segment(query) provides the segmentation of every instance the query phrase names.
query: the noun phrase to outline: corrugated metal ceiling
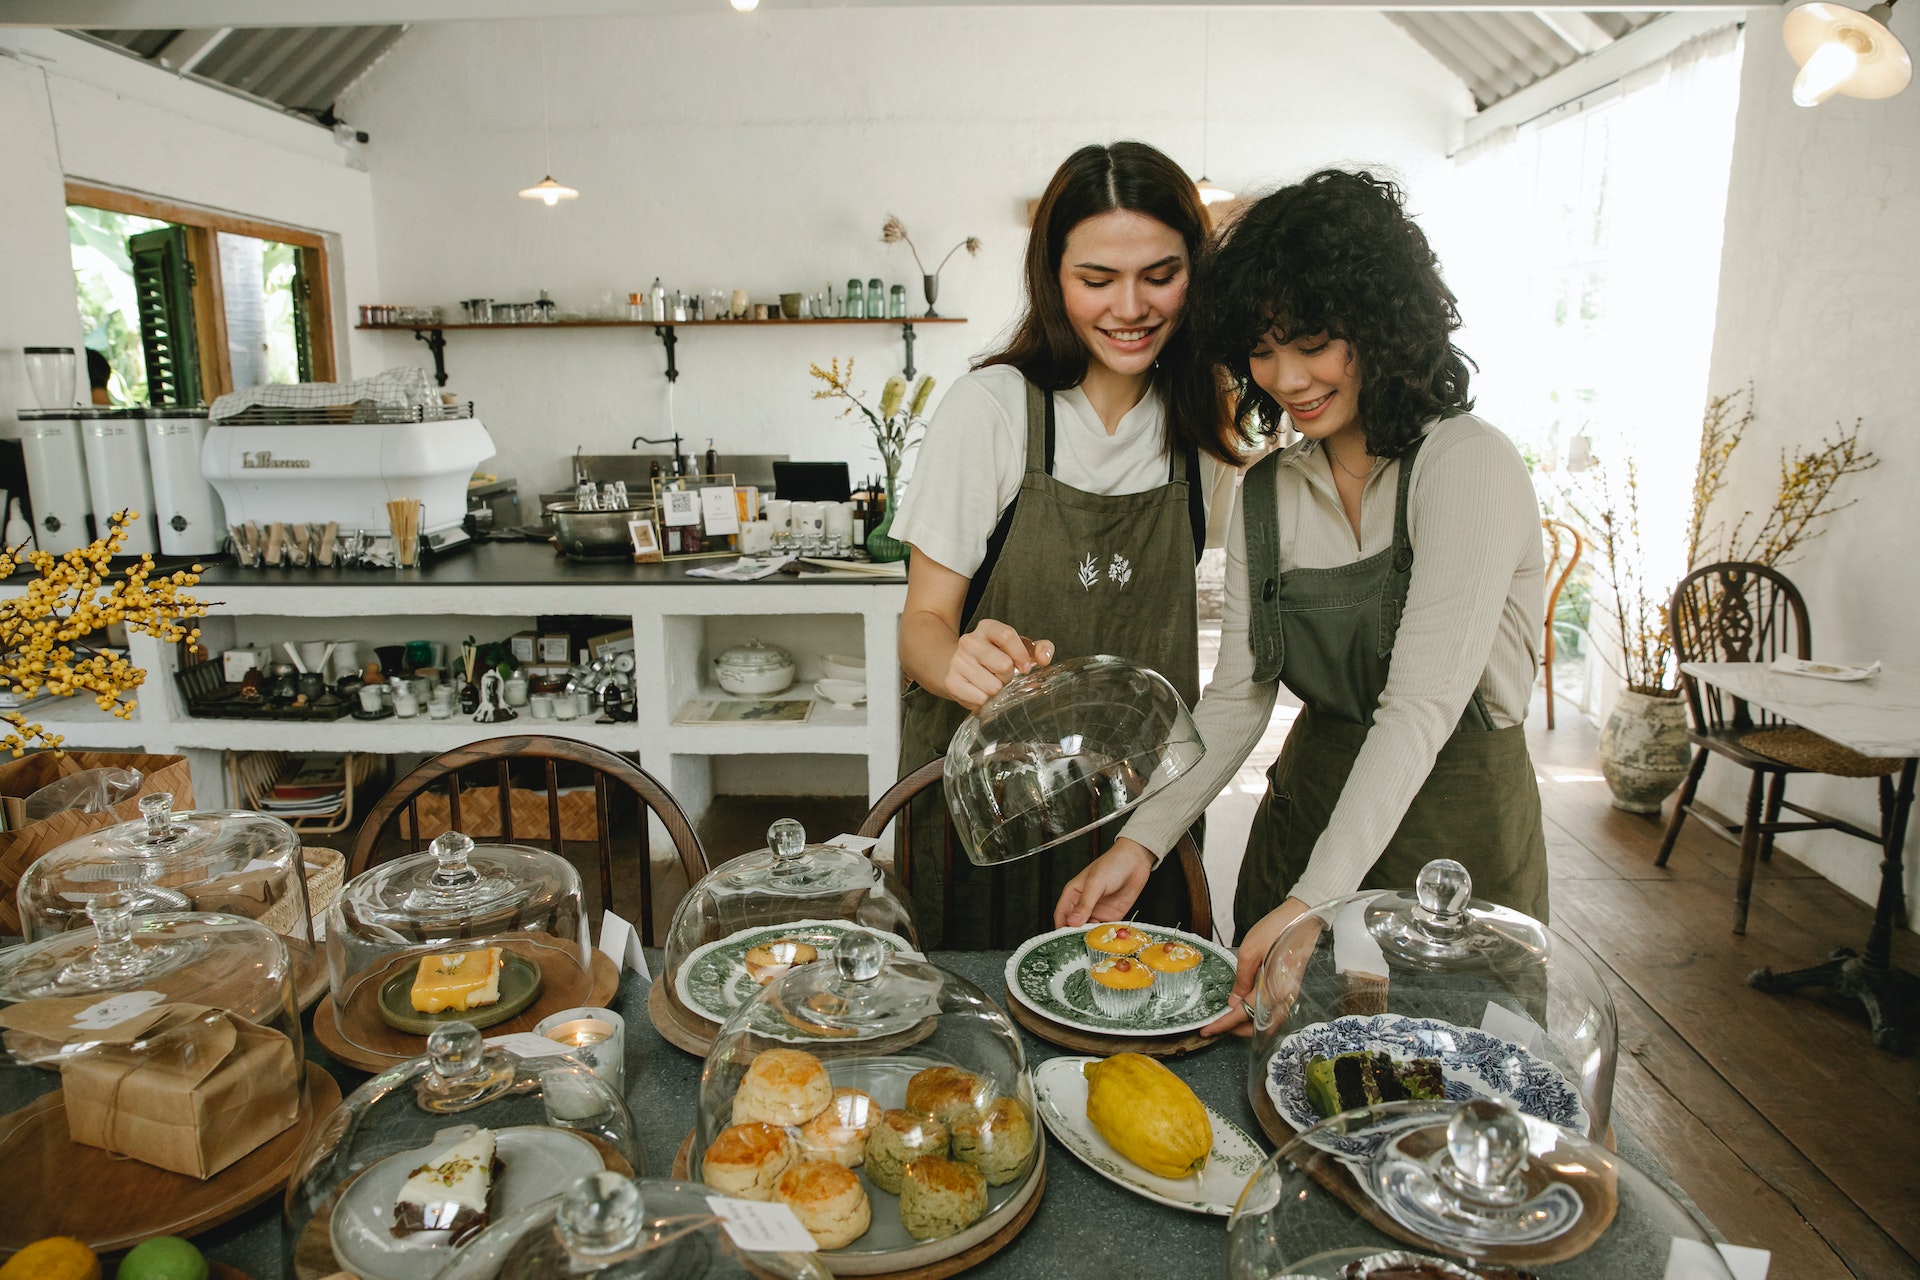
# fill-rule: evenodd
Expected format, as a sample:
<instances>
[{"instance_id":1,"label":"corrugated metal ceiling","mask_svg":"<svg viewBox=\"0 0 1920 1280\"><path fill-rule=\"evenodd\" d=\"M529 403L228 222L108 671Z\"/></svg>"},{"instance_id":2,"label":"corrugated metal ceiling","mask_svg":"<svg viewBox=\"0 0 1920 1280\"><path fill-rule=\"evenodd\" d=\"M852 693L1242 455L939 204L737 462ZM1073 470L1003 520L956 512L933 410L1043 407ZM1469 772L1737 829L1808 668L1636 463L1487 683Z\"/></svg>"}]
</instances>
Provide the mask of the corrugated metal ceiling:
<instances>
[{"instance_id":1,"label":"corrugated metal ceiling","mask_svg":"<svg viewBox=\"0 0 1920 1280\"><path fill-rule=\"evenodd\" d=\"M1395 11L1385 15L1466 84L1481 110L1571 64L1662 15L1656 12L1581 12L1567 10Z\"/></svg>"}]
</instances>

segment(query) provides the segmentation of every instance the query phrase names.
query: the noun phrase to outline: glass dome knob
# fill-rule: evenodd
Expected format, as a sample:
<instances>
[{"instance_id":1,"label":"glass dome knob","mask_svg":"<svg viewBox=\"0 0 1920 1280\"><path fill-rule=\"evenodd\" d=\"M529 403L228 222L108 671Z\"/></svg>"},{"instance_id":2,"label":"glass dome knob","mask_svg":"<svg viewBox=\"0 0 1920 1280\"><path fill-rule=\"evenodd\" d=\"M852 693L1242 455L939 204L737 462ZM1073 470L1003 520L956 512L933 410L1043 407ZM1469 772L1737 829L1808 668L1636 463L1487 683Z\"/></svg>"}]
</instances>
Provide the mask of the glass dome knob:
<instances>
[{"instance_id":1,"label":"glass dome knob","mask_svg":"<svg viewBox=\"0 0 1920 1280\"><path fill-rule=\"evenodd\" d=\"M645 1224L644 1200L633 1180L605 1170L581 1178L565 1195L556 1213L556 1230L562 1245L575 1257L605 1255L625 1250L637 1240Z\"/></svg>"},{"instance_id":2,"label":"glass dome knob","mask_svg":"<svg viewBox=\"0 0 1920 1280\"><path fill-rule=\"evenodd\" d=\"M1426 864L1416 878L1416 896L1420 905L1430 916L1443 919L1460 916L1473 895L1471 875L1461 863L1450 859L1437 859Z\"/></svg>"},{"instance_id":3,"label":"glass dome knob","mask_svg":"<svg viewBox=\"0 0 1920 1280\"><path fill-rule=\"evenodd\" d=\"M428 1053L435 1073L446 1078L460 1078L471 1074L481 1063L485 1047L479 1031L469 1023L454 1020L436 1027L427 1037Z\"/></svg>"},{"instance_id":4,"label":"glass dome knob","mask_svg":"<svg viewBox=\"0 0 1920 1280\"><path fill-rule=\"evenodd\" d=\"M1525 1197L1525 1185L1520 1173L1528 1152L1528 1129L1516 1111L1506 1104L1480 1102L1463 1105L1448 1122L1446 1156L1440 1173L1454 1191L1466 1198L1489 1204L1509 1204Z\"/></svg>"},{"instance_id":5,"label":"glass dome knob","mask_svg":"<svg viewBox=\"0 0 1920 1280\"><path fill-rule=\"evenodd\" d=\"M847 981L865 983L877 978L885 965L888 949L880 939L865 931L853 930L843 935L835 945L834 960L839 975Z\"/></svg>"},{"instance_id":6,"label":"glass dome knob","mask_svg":"<svg viewBox=\"0 0 1920 1280\"><path fill-rule=\"evenodd\" d=\"M772 824L767 832L768 845L779 863L785 864L803 855L806 845L806 834L802 824L791 818L782 818Z\"/></svg>"},{"instance_id":7,"label":"glass dome knob","mask_svg":"<svg viewBox=\"0 0 1920 1280\"><path fill-rule=\"evenodd\" d=\"M134 930L134 898L129 892L118 889L92 896L85 910L96 928L97 941L90 957L71 966L69 976L82 980L100 981L133 976L143 971L145 967L139 948L132 941Z\"/></svg>"},{"instance_id":8,"label":"glass dome knob","mask_svg":"<svg viewBox=\"0 0 1920 1280\"><path fill-rule=\"evenodd\" d=\"M503 1050L487 1048L478 1029L463 1021L451 1021L438 1026L427 1036L427 1053L431 1068L418 1085L420 1106L427 1111L442 1113L463 1111L498 1096L514 1083L514 1063Z\"/></svg>"},{"instance_id":9,"label":"glass dome knob","mask_svg":"<svg viewBox=\"0 0 1920 1280\"><path fill-rule=\"evenodd\" d=\"M173 795L167 792L156 792L140 797L138 806L148 826L137 844L149 847L173 842L183 833L183 829L175 827L172 822Z\"/></svg>"},{"instance_id":10,"label":"glass dome knob","mask_svg":"<svg viewBox=\"0 0 1920 1280\"><path fill-rule=\"evenodd\" d=\"M475 846L471 838L460 832L448 831L437 837L430 844L429 851L439 863L431 878L434 886L451 888L471 885L479 879L478 872L469 865L469 858Z\"/></svg>"}]
</instances>

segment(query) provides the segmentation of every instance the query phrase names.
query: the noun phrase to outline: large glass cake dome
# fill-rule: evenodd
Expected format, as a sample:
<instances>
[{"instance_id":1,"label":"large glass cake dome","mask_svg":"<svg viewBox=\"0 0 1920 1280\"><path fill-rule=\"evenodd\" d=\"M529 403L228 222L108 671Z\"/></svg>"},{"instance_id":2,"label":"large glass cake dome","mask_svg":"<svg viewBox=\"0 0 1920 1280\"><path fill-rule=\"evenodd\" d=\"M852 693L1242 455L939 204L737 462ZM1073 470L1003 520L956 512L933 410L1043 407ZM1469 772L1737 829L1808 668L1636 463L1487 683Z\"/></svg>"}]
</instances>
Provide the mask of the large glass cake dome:
<instances>
[{"instance_id":1,"label":"large glass cake dome","mask_svg":"<svg viewBox=\"0 0 1920 1280\"><path fill-rule=\"evenodd\" d=\"M214 913L135 914L132 894L115 890L93 895L88 908L93 924L0 952L0 1160L8 1188L0 1219L0 1257L47 1235L71 1235L104 1253L156 1235L189 1233L234 1216L278 1191L306 1132L310 1101L288 951L282 939L260 923Z\"/></svg>"},{"instance_id":2,"label":"large glass cake dome","mask_svg":"<svg viewBox=\"0 0 1920 1280\"><path fill-rule=\"evenodd\" d=\"M992 865L1021 858L1076 838L1129 810L1191 769L1206 752L1186 705L1171 684L1157 672L1113 656L1099 655L1062 660L1014 678L961 725L948 745L943 773L944 792L961 844L974 864Z\"/></svg>"},{"instance_id":3,"label":"large glass cake dome","mask_svg":"<svg viewBox=\"0 0 1920 1280\"><path fill-rule=\"evenodd\" d=\"M1414 891L1369 891L1327 902L1296 919L1279 936L1260 970L1250 1011L1254 1026L1249 1096L1261 1123L1276 1143L1338 1111L1406 1099L1485 1097L1513 1102L1530 1115L1601 1140L1608 1133L1617 1050L1614 1003L1592 960L1577 943L1524 914L1473 898L1470 875L1454 860L1435 860L1422 868Z\"/></svg>"},{"instance_id":4,"label":"large glass cake dome","mask_svg":"<svg viewBox=\"0 0 1920 1280\"><path fill-rule=\"evenodd\" d=\"M1268 1159L1244 1190L1229 1222L1229 1280L1460 1280L1528 1276L1546 1280L1618 1280L1622 1277L1664 1277L1668 1280L1732 1280L1703 1227L1676 1198L1641 1171L1588 1138L1525 1115L1504 1103L1477 1100L1464 1103L1407 1101L1353 1110L1309 1127Z\"/></svg>"},{"instance_id":5,"label":"large glass cake dome","mask_svg":"<svg viewBox=\"0 0 1920 1280\"><path fill-rule=\"evenodd\" d=\"M473 1241L439 1275L438 1280L698 1280L828 1280L832 1273L807 1252L772 1253L740 1247L709 1203L711 1188L679 1181L630 1179L604 1172L584 1176L560 1195L501 1220Z\"/></svg>"},{"instance_id":6,"label":"large glass cake dome","mask_svg":"<svg viewBox=\"0 0 1920 1280\"><path fill-rule=\"evenodd\" d=\"M373 1071L425 1053L425 1038L436 1026L457 1021L503 1032L529 1030L541 1016L561 1009L594 1005L612 996L611 988L598 991L578 872L564 859L545 850L508 844L478 845L464 834L449 831L434 839L428 851L376 865L348 882L326 914L326 946L332 1005L315 1013L315 1033L336 1057Z\"/></svg>"},{"instance_id":7,"label":"large glass cake dome","mask_svg":"<svg viewBox=\"0 0 1920 1280\"><path fill-rule=\"evenodd\" d=\"M457 1020L438 1027L426 1038L426 1055L379 1073L355 1090L304 1146L286 1189L283 1228L284 1275L297 1280L318 1280L345 1271L363 1280L419 1280L439 1274L482 1230L553 1197L588 1174L610 1171L626 1178L643 1172L641 1149L628 1108L613 1088L558 1044L533 1057L485 1044L480 1030Z\"/></svg>"},{"instance_id":8,"label":"large glass cake dome","mask_svg":"<svg viewBox=\"0 0 1920 1280\"><path fill-rule=\"evenodd\" d=\"M1006 1014L973 983L923 960L893 952L872 934L843 935L830 961L798 966L761 989L725 1023L705 1061L695 1127L685 1152L688 1177L731 1197L787 1203L813 1235L826 1265L838 1275L908 1272L1017 1231L1031 1213L1044 1180L1044 1144L1021 1041Z\"/></svg>"},{"instance_id":9,"label":"large glass cake dome","mask_svg":"<svg viewBox=\"0 0 1920 1280\"><path fill-rule=\"evenodd\" d=\"M665 1015L693 1033L689 1044L710 1042L712 1034L765 984L794 967L830 960L839 939L852 929L876 934L892 951L917 954L917 933L903 889L890 871L862 853L832 845L808 844L803 826L792 819L780 819L768 829L768 846L722 863L695 884L681 902L669 927L658 998L669 1002Z\"/></svg>"}]
</instances>

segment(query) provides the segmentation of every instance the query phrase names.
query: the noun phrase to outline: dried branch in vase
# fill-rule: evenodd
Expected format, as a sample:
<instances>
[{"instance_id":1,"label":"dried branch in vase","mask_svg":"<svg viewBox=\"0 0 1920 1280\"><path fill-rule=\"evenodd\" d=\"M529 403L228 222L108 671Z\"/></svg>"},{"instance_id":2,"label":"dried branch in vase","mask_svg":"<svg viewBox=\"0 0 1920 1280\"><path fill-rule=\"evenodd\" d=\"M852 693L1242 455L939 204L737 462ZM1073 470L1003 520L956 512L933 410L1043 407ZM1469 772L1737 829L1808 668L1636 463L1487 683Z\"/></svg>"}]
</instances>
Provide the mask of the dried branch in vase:
<instances>
[{"instance_id":1,"label":"dried branch in vase","mask_svg":"<svg viewBox=\"0 0 1920 1280\"><path fill-rule=\"evenodd\" d=\"M843 374L836 357L826 370L816 364L810 366L811 375L825 384L825 388L814 392L813 399L840 399L847 402L842 418L858 412L866 419L889 481L896 477L907 452L918 445L926 420L925 416L934 385L932 377L923 376L916 381L909 398L906 380L896 374L884 384L877 410L871 409L852 388L854 361L850 358Z\"/></svg>"}]
</instances>

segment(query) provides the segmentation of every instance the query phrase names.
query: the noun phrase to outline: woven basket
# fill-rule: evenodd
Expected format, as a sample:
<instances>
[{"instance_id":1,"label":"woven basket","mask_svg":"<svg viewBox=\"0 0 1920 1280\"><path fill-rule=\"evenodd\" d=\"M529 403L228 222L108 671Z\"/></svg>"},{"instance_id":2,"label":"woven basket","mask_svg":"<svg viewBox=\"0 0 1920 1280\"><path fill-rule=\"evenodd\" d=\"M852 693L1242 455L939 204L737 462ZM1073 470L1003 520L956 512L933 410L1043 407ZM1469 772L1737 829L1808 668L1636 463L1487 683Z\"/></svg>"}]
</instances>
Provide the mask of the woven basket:
<instances>
[{"instance_id":1,"label":"woven basket","mask_svg":"<svg viewBox=\"0 0 1920 1280\"><path fill-rule=\"evenodd\" d=\"M491 787L473 787L461 792L460 831L473 838L503 838L498 789ZM558 802L562 840L595 842L599 832L595 792L589 788L559 793ZM546 841L550 832L548 802L545 792L511 787L512 825L516 840L534 839ZM416 802L421 830L417 838L427 841L451 829L450 804L446 795L430 791L419 796ZM407 810L400 811L399 831L407 839L416 839Z\"/></svg>"},{"instance_id":2,"label":"woven basket","mask_svg":"<svg viewBox=\"0 0 1920 1280\"><path fill-rule=\"evenodd\" d=\"M313 914L316 918L329 908L342 890L346 863L344 855L331 849L310 846L302 848L302 856L305 863L308 899ZM261 917L261 921L279 935L304 937L306 932L300 917L300 903L297 896L289 896L279 901Z\"/></svg>"},{"instance_id":3,"label":"woven basket","mask_svg":"<svg viewBox=\"0 0 1920 1280\"><path fill-rule=\"evenodd\" d=\"M1780 727L1752 731L1741 735L1737 741L1742 747L1805 771L1834 776L1861 778L1889 775L1899 770L1903 761L1896 758L1868 757L1805 728L1795 727Z\"/></svg>"}]
</instances>

